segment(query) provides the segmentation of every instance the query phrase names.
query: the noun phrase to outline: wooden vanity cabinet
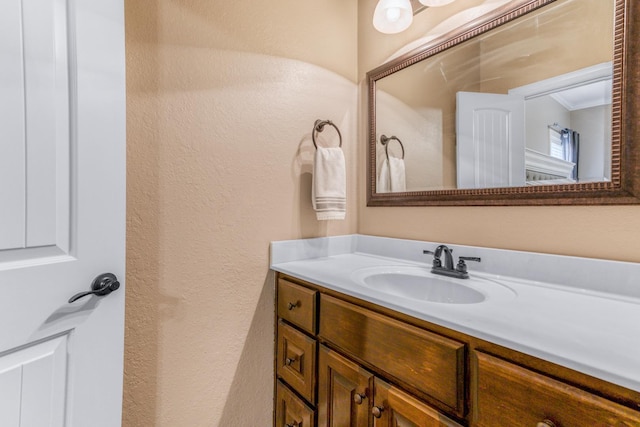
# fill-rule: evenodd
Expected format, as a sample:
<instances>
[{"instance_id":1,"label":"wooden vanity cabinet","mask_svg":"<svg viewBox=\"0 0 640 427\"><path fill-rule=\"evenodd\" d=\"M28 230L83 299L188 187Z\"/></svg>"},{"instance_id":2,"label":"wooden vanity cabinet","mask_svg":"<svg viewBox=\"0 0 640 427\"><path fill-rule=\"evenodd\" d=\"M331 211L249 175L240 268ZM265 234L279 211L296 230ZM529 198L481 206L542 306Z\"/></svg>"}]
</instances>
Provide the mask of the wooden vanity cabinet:
<instances>
[{"instance_id":1,"label":"wooden vanity cabinet","mask_svg":"<svg viewBox=\"0 0 640 427\"><path fill-rule=\"evenodd\" d=\"M640 393L600 380L558 365L381 307L279 273L276 304L277 319L275 427L462 427L640 427Z\"/></svg>"}]
</instances>

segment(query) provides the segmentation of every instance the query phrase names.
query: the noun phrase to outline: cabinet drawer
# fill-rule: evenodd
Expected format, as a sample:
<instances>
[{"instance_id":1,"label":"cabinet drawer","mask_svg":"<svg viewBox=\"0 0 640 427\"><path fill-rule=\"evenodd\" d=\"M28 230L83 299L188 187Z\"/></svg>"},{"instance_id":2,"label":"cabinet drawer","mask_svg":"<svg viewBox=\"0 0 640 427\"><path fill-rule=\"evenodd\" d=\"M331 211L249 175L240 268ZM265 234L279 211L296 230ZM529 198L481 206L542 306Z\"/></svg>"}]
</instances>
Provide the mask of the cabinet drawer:
<instances>
[{"instance_id":1,"label":"cabinet drawer","mask_svg":"<svg viewBox=\"0 0 640 427\"><path fill-rule=\"evenodd\" d=\"M310 402L315 402L315 392L316 341L303 333L279 320L278 326L277 369L277 375L280 377Z\"/></svg>"},{"instance_id":2,"label":"cabinet drawer","mask_svg":"<svg viewBox=\"0 0 640 427\"><path fill-rule=\"evenodd\" d=\"M477 426L502 426L517 425L528 426L545 425L544 420L550 421L549 425L560 427L603 427L607 426L622 427L640 427L640 413L623 406L551 378L483 353L475 352L478 371L477 386Z\"/></svg>"},{"instance_id":3,"label":"cabinet drawer","mask_svg":"<svg viewBox=\"0 0 640 427\"><path fill-rule=\"evenodd\" d=\"M397 388L390 385L376 377L375 380L375 394L372 412L374 419L374 427L418 426L423 427L463 427L458 424L421 401Z\"/></svg>"},{"instance_id":4,"label":"cabinet drawer","mask_svg":"<svg viewBox=\"0 0 640 427\"><path fill-rule=\"evenodd\" d=\"M278 279L278 316L298 326L311 334L316 334L316 299L317 291L298 285L283 279Z\"/></svg>"},{"instance_id":5,"label":"cabinet drawer","mask_svg":"<svg viewBox=\"0 0 640 427\"><path fill-rule=\"evenodd\" d=\"M465 345L461 343L401 322L388 317L323 294L320 303L320 336L338 346L346 352L376 367L380 367L382 371L433 397L462 416L464 411L464 369Z\"/></svg>"},{"instance_id":6,"label":"cabinet drawer","mask_svg":"<svg viewBox=\"0 0 640 427\"><path fill-rule=\"evenodd\" d=\"M315 427L315 411L309 407L283 384L278 380L276 394L276 418L275 427L288 427L292 426L299 427Z\"/></svg>"}]
</instances>

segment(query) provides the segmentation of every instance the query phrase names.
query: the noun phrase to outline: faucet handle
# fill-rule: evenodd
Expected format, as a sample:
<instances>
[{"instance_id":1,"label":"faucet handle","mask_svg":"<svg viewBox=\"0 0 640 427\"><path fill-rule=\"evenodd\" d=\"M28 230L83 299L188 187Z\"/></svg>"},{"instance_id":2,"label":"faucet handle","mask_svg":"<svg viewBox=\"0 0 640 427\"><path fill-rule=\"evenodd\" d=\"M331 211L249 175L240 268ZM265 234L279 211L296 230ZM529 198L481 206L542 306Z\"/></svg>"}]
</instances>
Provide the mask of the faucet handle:
<instances>
[{"instance_id":1,"label":"faucet handle","mask_svg":"<svg viewBox=\"0 0 640 427\"><path fill-rule=\"evenodd\" d=\"M441 267L442 265L442 263L440 259L435 257L435 252L433 251L427 250L423 250L423 254L434 255L433 264L432 266L435 267Z\"/></svg>"},{"instance_id":2,"label":"faucet handle","mask_svg":"<svg viewBox=\"0 0 640 427\"><path fill-rule=\"evenodd\" d=\"M466 261L470 261L481 262L481 258L479 257L468 257L460 256L459 259L458 263L455 270L461 273L467 273L467 266L465 262Z\"/></svg>"}]
</instances>

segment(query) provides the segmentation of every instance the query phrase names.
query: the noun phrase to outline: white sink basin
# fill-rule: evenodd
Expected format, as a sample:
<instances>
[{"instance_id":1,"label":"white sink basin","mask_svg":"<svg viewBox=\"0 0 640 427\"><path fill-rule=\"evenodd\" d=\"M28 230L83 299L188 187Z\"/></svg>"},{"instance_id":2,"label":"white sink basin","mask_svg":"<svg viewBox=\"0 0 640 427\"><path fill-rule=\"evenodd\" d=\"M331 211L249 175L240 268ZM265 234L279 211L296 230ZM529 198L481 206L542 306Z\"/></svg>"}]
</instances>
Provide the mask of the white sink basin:
<instances>
[{"instance_id":1,"label":"white sink basin","mask_svg":"<svg viewBox=\"0 0 640 427\"><path fill-rule=\"evenodd\" d=\"M503 284L494 280L476 277L471 277L467 279L461 279L432 274L430 268L414 266L382 266L359 269L353 272L351 278L359 284L375 291L407 299L436 303L455 304L475 304L484 302L490 299L498 299L502 300L515 297L515 292Z\"/></svg>"}]
</instances>

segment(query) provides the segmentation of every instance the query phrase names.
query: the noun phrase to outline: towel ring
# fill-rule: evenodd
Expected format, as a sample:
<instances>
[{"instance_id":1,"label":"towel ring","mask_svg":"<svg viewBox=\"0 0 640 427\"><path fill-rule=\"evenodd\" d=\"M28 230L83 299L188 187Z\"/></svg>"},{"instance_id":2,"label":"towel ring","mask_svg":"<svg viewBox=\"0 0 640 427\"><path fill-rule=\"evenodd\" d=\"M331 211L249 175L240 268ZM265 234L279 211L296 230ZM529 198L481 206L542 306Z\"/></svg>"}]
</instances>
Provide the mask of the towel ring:
<instances>
[{"instance_id":1,"label":"towel ring","mask_svg":"<svg viewBox=\"0 0 640 427\"><path fill-rule=\"evenodd\" d=\"M402 151L402 158L403 160L405 156L405 152L403 144L400 140L400 139L395 136L388 137L384 134L380 136L380 141L383 146L385 146L385 151L387 159L388 161L389 159L388 147L390 141L395 140L399 143Z\"/></svg>"},{"instance_id":2,"label":"towel ring","mask_svg":"<svg viewBox=\"0 0 640 427\"><path fill-rule=\"evenodd\" d=\"M342 137L340 131L336 125L330 120L316 120L312 132L312 137L313 143L316 149L318 148L316 141L316 135L315 137L316 132L320 133L324 130L324 126L328 124L335 128L338 134L340 143L339 142L339 147L342 147Z\"/></svg>"}]
</instances>

